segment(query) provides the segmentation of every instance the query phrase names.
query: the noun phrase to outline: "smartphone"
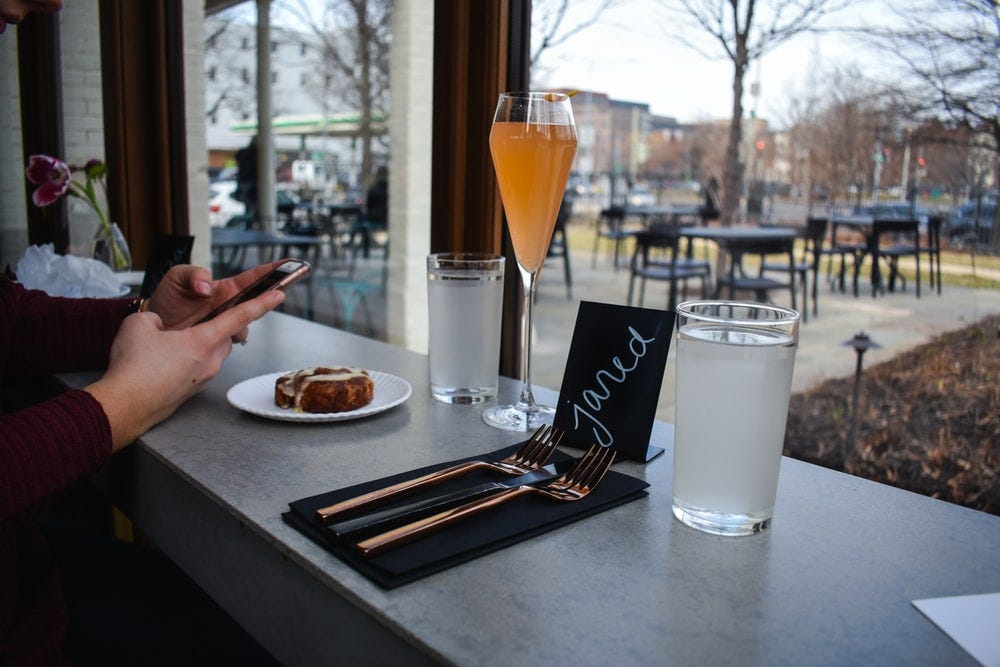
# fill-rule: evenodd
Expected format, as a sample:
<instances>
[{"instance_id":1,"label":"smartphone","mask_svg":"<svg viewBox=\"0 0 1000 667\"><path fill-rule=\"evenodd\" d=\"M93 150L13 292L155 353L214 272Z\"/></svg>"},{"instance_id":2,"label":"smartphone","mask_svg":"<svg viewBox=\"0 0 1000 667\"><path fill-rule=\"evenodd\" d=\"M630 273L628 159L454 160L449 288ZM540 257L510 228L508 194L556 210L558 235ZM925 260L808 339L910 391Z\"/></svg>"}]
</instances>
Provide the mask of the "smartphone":
<instances>
[{"instance_id":1,"label":"smartphone","mask_svg":"<svg viewBox=\"0 0 1000 667\"><path fill-rule=\"evenodd\" d=\"M201 320L199 324L212 319L226 310L260 295L267 291L276 289L284 291L307 275L311 268L310 264L306 261L298 259L285 259L271 271L233 297L216 308Z\"/></svg>"}]
</instances>

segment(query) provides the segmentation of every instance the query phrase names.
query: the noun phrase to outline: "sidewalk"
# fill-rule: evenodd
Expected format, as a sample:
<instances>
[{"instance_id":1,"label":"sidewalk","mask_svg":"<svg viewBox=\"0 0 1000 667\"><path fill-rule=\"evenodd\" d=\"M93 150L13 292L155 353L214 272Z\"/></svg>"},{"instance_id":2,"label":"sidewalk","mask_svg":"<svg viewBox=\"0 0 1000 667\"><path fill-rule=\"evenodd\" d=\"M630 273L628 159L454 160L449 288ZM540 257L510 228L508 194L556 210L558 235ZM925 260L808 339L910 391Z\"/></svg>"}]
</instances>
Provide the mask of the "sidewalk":
<instances>
[{"instance_id":1,"label":"sidewalk","mask_svg":"<svg viewBox=\"0 0 1000 667\"><path fill-rule=\"evenodd\" d=\"M944 286L942 294L932 293L924 280L921 298L917 298L910 284L905 291L872 298L867 290L860 297L832 292L824 283L819 290L819 314L800 326L800 338L793 380L793 392L804 391L829 378L853 376L856 364L854 348L842 345L862 330L882 348L868 350L863 357L864 369L889 359L904 351L929 341L941 333L962 328L1000 310L1000 290ZM592 256L589 248L571 247L573 300L567 299L561 258L549 259L539 284L534 313L535 326L532 375L534 384L559 390L580 299L624 305L628 286L628 268L613 271L610 253L602 246L596 269L591 268ZM671 349L660 394L657 418L673 422L675 356ZM666 290L663 284L652 282L647 285L645 308L665 308ZM943 274L960 269L972 272L969 267L942 265ZM778 295L778 305L787 305L787 295Z\"/></svg>"}]
</instances>

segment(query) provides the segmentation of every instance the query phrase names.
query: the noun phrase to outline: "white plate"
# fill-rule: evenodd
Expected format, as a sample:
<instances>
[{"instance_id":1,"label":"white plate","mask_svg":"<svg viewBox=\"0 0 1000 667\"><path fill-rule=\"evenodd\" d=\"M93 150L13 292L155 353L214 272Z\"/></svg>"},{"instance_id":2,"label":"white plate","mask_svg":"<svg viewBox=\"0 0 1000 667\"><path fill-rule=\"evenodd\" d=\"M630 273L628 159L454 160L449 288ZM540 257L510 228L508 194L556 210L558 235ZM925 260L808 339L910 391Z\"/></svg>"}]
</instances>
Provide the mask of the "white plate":
<instances>
[{"instance_id":1,"label":"white plate","mask_svg":"<svg viewBox=\"0 0 1000 667\"><path fill-rule=\"evenodd\" d=\"M409 398L412 392L412 387L406 380L390 374L377 371L368 371L374 383L374 396L372 402L361 408L351 411L335 413L300 413L292 409L281 409L274 403L275 385L277 378L289 371L282 371L259 376L240 382L228 391L227 398L232 405L239 409L252 414L272 419L302 422L325 422L349 420L368 416L382 412L401 404Z\"/></svg>"}]
</instances>

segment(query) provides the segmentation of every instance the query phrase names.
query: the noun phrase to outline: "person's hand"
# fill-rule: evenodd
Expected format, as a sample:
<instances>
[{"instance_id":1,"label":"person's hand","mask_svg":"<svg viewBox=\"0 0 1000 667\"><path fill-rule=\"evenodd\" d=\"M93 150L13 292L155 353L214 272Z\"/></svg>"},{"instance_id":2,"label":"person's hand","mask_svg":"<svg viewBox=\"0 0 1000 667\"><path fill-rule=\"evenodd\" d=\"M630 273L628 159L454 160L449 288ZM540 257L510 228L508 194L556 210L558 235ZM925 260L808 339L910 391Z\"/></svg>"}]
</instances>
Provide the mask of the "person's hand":
<instances>
[{"instance_id":1,"label":"person's hand","mask_svg":"<svg viewBox=\"0 0 1000 667\"><path fill-rule=\"evenodd\" d=\"M113 446L115 451L129 444L150 428L169 416L186 400L201 390L205 383L215 376L232 348L232 341L252 323L280 304L285 298L284 292L272 290L222 313L208 322L178 330L168 330L159 315L153 312L138 313L126 318L112 344L108 368L103 377L84 389L100 402L111 424Z\"/></svg>"},{"instance_id":2,"label":"person's hand","mask_svg":"<svg viewBox=\"0 0 1000 667\"><path fill-rule=\"evenodd\" d=\"M174 266L165 275L145 304L144 310L158 314L165 328L169 330L181 329L195 324L215 308L270 271L283 260L278 260L267 264L263 264L231 278L213 281L207 269L189 265ZM236 340L244 340L246 331L237 334Z\"/></svg>"}]
</instances>

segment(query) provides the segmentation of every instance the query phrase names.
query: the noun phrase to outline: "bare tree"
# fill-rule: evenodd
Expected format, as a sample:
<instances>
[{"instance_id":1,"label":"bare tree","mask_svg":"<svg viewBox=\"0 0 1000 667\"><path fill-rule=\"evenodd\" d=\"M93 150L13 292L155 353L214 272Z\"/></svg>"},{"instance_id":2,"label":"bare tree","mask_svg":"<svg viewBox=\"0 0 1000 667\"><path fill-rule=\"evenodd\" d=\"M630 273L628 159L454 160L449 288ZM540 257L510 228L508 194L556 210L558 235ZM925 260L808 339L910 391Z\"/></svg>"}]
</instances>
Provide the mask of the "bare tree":
<instances>
[{"instance_id":1,"label":"bare tree","mask_svg":"<svg viewBox=\"0 0 1000 667\"><path fill-rule=\"evenodd\" d=\"M243 78L245 73L233 60L222 55L235 48L231 42L239 38L233 27L234 10L227 10L217 14L206 22L205 53L206 78L219 83L215 86L206 87L206 92L213 96L206 100L206 117L213 120L222 109L228 109L246 118L256 109L256 97L254 88Z\"/></svg>"},{"instance_id":2,"label":"bare tree","mask_svg":"<svg viewBox=\"0 0 1000 667\"><path fill-rule=\"evenodd\" d=\"M732 113L728 135L722 185L723 193L722 220L730 225L737 216L743 183L744 165L741 159L740 149L743 138L743 111L744 79L751 63L776 47L801 33L812 29L820 19L851 4L852 0L672 0L666 8L671 12L676 2L683 8L675 12L681 19L672 31L683 44L708 57L717 57L721 54L733 63L732 100ZM693 34L699 30L710 37L710 45L695 40ZM685 30L693 24L696 30Z\"/></svg>"},{"instance_id":3,"label":"bare tree","mask_svg":"<svg viewBox=\"0 0 1000 667\"><path fill-rule=\"evenodd\" d=\"M379 117L385 119L389 112L389 52L391 40L391 0L325 0L318 15L313 3L303 0L297 0L283 6L309 30L315 39L319 57L318 67L322 80L322 94L332 96L359 112L359 137L362 143L362 159L360 180L367 185L374 173L373 143L375 135L373 126Z\"/></svg>"},{"instance_id":4,"label":"bare tree","mask_svg":"<svg viewBox=\"0 0 1000 667\"><path fill-rule=\"evenodd\" d=\"M899 20L897 27L869 29L864 32L890 56L898 58L915 82L912 99L925 108L932 105L972 132L974 148L993 152L992 183L1000 183L1000 5L997 0L924 0L916 3L908 3L903 11L893 8ZM994 220L990 242L991 247L1000 248L1000 224Z\"/></svg>"},{"instance_id":5,"label":"bare tree","mask_svg":"<svg viewBox=\"0 0 1000 667\"><path fill-rule=\"evenodd\" d=\"M532 4L532 31L534 35L530 51L530 62L533 67L546 50L560 45L587 28L595 24L606 10L616 4L619 0L599 0L588 9L586 18L567 24L567 12L571 4L571 0L534 0ZM579 0L572 4L580 5Z\"/></svg>"}]
</instances>

